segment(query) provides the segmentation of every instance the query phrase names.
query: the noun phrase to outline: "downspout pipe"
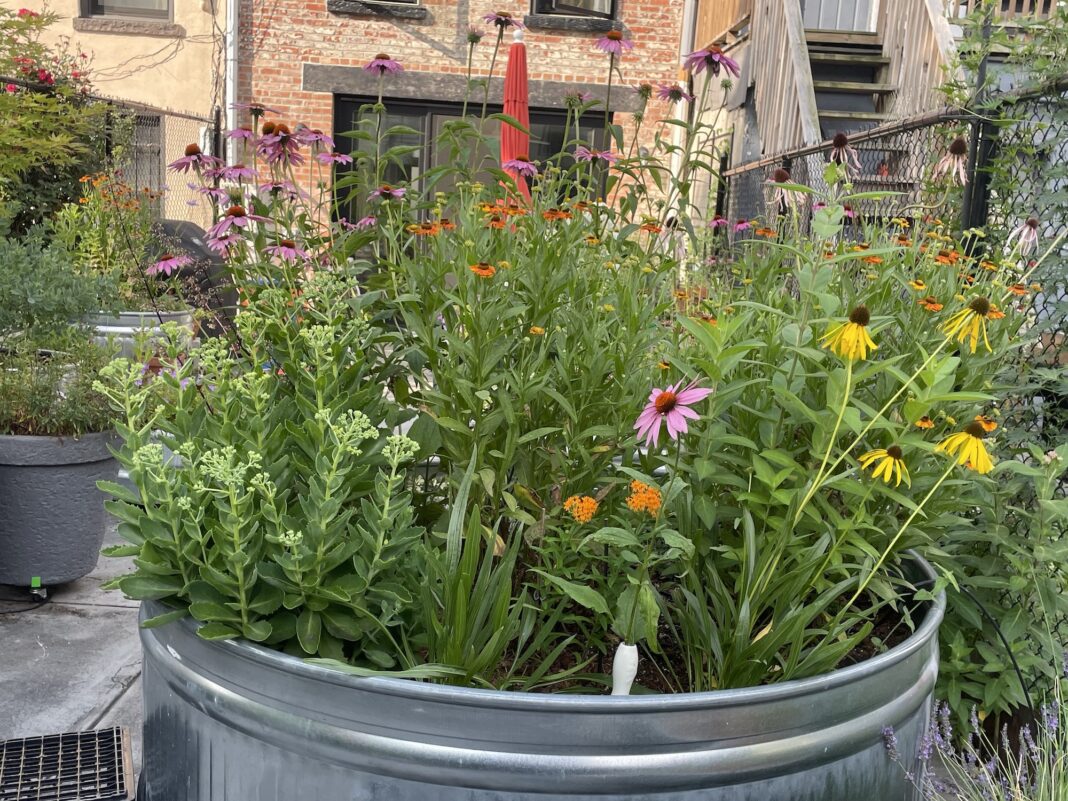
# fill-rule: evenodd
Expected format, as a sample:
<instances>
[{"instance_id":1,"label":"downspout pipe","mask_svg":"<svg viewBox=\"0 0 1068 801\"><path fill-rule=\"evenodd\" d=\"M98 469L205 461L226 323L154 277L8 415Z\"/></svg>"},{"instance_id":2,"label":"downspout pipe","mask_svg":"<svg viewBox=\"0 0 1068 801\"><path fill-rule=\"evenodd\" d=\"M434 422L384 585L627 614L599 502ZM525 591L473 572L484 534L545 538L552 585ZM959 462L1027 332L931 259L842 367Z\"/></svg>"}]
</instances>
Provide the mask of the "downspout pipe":
<instances>
[{"instance_id":1,"label":"downspout pipe","mask_svg":"<svg viewBox=\"0 0 1068 801\"><path fill-rule=\"evenodd\" d=\"M227 131L237 128L237 110L235 106L238 101L238 56L239 0L226 0L225 59L225 115ZM228 163L234 163L236 141L232 139L227 139Z\"/></svg>"}]
</instances>

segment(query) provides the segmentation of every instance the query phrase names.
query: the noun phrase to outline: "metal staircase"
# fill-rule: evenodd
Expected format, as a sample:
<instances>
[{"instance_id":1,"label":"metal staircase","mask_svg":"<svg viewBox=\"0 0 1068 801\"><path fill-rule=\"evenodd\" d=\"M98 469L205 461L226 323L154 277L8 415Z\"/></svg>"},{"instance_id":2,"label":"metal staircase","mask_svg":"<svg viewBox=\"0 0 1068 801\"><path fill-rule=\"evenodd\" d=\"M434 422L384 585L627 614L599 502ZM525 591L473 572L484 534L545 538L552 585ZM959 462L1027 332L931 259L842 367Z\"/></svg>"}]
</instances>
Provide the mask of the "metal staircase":
<instances>
[{"instance_id":1,"label":"metal staircase","mask_svg":"<svg viewBox=\"0 0 1068 801\"><path fill-rule=\"evenodd\" d=\"M823 139L829 139L839 132L848 133L873 127L887 120L889 116L884 110L885 100L897 88L882 79L891 59L883 54L880 37L877 33L816 30L805 30L821 134Z\"/></svg>"}]
</instances>

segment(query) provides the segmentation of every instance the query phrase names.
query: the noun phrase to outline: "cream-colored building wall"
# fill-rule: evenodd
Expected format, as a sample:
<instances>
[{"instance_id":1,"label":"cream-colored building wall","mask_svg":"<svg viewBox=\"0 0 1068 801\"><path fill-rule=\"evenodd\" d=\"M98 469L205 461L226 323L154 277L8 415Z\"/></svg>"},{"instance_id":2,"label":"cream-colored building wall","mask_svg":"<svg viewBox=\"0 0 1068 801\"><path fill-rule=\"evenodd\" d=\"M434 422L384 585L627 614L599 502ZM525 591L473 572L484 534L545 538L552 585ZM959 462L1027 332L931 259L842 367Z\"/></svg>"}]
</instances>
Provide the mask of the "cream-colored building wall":
<instances>
[{"instance_id":1,"label":"cream-colored building wall","mask_svg":"<svg viewBox=\"0 0 1068 801\"><path fill-rule=\"evenodd\" d=\"M80 0L0 0L0 5L13 9L26 8L36 11L48 9L62 17L47 32L45 42L58 44L66 38L76 50L90 54L92 82L96 93L110 97L207 117L211 116L214 106L223 106L225 3L221 0L172 0L172 19L168 21L112 16L79 17Z\"/></svg>"}]
</instances>

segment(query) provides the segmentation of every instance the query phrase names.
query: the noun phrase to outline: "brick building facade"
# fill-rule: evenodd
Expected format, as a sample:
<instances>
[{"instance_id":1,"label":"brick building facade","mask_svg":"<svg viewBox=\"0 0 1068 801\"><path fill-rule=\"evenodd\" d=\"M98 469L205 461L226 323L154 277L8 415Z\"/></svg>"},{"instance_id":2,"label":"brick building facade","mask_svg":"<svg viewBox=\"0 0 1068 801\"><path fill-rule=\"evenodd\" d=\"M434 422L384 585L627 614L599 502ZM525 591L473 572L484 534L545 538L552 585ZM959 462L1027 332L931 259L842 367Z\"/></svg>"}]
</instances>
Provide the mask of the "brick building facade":
<instances>
[{"instance_id":1,"label":"brick building facade","mask_svg":"<svg viewBox=\"0 0 1068 801\"><path fill-rule=\"evenodd\" d=\"M633 88L640 82L673 82L678 80L685 0L571 0L583 6L562 6L561 0L468 0L458 3L435 0L395 3L363 2L356 0L239 0L239 99L278 109L283 120L337 133L353 129L352 118L360 103L375 100L379 81L362 67L382 51L404 64L404 73L385 77L384 100L398 122L424 131L431 139L441 120L458 116L467 83L468 29L470 25L488 33L474 51L473 78L488 75L497 29L482 20L485 14L504 10L525 22L534 139L549 140L562 131L565 93L572 91L586 92L604 101L609 57L595 48L595 41L609 29L622 29L635 45L620 61L623 81L614 76L611 100L614 121L621 124L630 142L631 113L640 106ZM651 147L657 132L672 136L657 121L675 112L654 97L649 104L638 144ZM490 90L490 104L500 103L510 32L505 33ZM431 164L435 154L427 152L420 157Z\"/></svg>"}]
</instances>

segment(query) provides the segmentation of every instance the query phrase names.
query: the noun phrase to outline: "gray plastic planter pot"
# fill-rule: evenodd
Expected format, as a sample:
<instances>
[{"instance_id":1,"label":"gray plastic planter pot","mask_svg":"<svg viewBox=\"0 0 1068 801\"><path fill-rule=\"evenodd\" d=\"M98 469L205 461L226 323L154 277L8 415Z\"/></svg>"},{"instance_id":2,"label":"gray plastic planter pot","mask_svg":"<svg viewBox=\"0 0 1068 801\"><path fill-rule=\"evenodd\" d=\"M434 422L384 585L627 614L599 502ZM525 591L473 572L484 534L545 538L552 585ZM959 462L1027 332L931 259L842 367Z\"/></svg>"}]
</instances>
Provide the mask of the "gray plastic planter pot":
<instances>
[{"instance_id":1,"label":"gray plastic planter pot","mask_svg":"<svg viewBox=\"0 0 1068 801\"><path fill-rule=\"evenodd\" d=\"M85 576L94 569L98 561L108 518L103 504L106 497L96 486L97 480L116 480L119 467L106 446L116 442L113 432L85 434L81 438L0 435L0 583L29 587L37 577L44 586L62 584Z\"/></svg>"},{"instance_id":2,"label":"gray plastic planter pot","mask_svg":"<svg viewBox=\"0 0 1068 801\"><path fill-rule=\"evenodd\" d=\"M113 315L103 313L89 317L87 323L93 327L97 344L106 345L110 341L115 343L119 348L119 356L133 358L137 352L137 338L146 334L159 335L161 324L171 322L189 330L191 335L193 331L193 317L191 311L163 312L159 313L153 312L124 311Z\"/></svg>"},{"instance_id":3,"label":"gray plastic planter pot","mask_svg":"<svg viewBox=\"0 0 1068 801\"><path fill-rule=\"evenodd\" d=\"M866 662L814 678L758 688L675 695L619 697L512 693L450 687L397 679L353 677L241 641L210 642L198 638L189 619L142 631L145 720L141 801L559 801L649 799L660 801L902 801L914 795L903 768L889 762L881 735L884 726L894 726L902 755L910 762L928 718L937 669L937 633L946 601L930 603L916 632L906 642ZM145 603L142 618L166 611L159 604Z\"/></svg>"}]
</instances>

